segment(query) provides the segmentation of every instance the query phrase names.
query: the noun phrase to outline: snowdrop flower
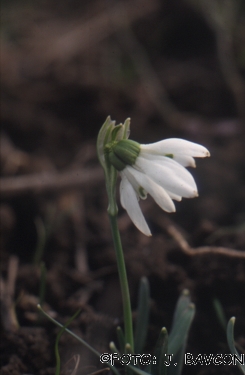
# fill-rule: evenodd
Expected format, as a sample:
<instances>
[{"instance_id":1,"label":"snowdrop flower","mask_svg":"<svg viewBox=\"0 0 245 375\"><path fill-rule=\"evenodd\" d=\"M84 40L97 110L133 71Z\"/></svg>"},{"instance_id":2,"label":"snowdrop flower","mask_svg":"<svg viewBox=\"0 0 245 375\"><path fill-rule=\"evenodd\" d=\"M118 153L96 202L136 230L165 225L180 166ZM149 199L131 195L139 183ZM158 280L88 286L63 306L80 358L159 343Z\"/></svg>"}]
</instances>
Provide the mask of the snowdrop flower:
<instances>
[{"instance_id":1,"label":"snowdrop flower","mask_svg":"<svg viewBox=\"0 0 245 375\"><path fill-rule=\"evenodd\" d=\"M104 153L109 163L119 172L121 177L120 192L120 200L122 205L137 228L148 237L151 233L139 205L139 199L146 199L149 193L157 204L166 212L175 212L175 207L173 200L181 201L182 197L187 198L192 198L198 196L196 184L193 177L185 167L195 167L195 162L194 157L205 157L210 156L209 151L204 147L198 144L181 139L173 138L146 145L142 145L129 139L125 136L119 140L115 139L111 140L104 145Z\"/></svg>"}]
</instances>

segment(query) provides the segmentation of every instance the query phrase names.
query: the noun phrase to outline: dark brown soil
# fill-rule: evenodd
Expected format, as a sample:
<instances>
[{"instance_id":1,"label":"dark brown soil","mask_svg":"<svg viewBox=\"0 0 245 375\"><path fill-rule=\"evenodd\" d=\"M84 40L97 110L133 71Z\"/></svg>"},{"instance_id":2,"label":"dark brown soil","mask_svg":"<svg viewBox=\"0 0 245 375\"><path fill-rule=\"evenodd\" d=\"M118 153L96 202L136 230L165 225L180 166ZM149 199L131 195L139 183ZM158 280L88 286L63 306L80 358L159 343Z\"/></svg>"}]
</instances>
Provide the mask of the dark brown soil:
<instances>
[{"instance_id":1,"label":"dark brown soil","mask_svg":"<svg viewBox=\"0 0 245 375\"><path fill-rule=\"evenodd\" d=\"M81 312L68 327L102 353L109 351L109 342L116 339L116 327L122 324L122 304L115 257L107 214L107 200L103 175L97 160L95 147L97 134L108 114L119 123L131 116L131 138L145 144L171 137L178 137L202 144L211 151L211 159L197 160L197 169L191 170L199 190L199 198L176 203L176 214L166 214L149 198L140 204L154 236L147 238L137 230L119 204L119 223L128 274L134 319L136 315L139 280L145 275L149 280L151 292L151 310L146 352L151 352L163 325L170 331L175 305L182 290L188 288L197 309L191 329L186 351L196 356L200 353L229 354L226 335L214 307L216 299L221 303L227 323L231 316L236 316L235 338L241 352L245 351L245 126L245 66L244 51L245 29L245 9L243 3L233 2L234 9L219 11L214 7L208 13L205 0L200 0L195 8L190 0L158 1L125 1L120 9L121 2L91 1L40 1L34 5L27 1L3 2L1 43L2 83L1 116L2 120L1 149L1 330L0 357L1 375L55 375L55 340L59 329L38 311L37 304L43 301L43 309L63 325L80 308ZM87 375L103 369L98 359L66 333L61 336L59 347L63 374ZM183 367L183 375L240 374L236 366L195 365ZM128 25L123 23L123 8L127 13ZM42 278L47 283L42 290ZM46 278L41 275L46 268Z\"/></svg>"}]
</instances>

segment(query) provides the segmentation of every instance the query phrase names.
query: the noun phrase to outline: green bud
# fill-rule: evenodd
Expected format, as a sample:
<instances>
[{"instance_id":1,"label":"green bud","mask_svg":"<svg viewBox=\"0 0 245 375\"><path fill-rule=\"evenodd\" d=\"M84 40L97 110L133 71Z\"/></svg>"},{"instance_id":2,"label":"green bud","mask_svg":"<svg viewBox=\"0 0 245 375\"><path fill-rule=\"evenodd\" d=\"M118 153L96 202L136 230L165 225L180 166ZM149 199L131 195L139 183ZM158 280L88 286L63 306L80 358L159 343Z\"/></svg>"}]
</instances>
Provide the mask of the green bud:
<instances>
[{"instance_id":1,"label":"green bud","mask_svg":"<svg viewBox=\"0 0 245 375\"><path fill-rule=\"evenodd\" d=\"M126 139L124 139L117 142L112 142L106 145L105 148L105 153L109 154L108 155L108 158L110 162L118 171L122 171L127 165L133 165L135 162L140 152L140 144L134 141Z\"/></svg>"}]
</instances>

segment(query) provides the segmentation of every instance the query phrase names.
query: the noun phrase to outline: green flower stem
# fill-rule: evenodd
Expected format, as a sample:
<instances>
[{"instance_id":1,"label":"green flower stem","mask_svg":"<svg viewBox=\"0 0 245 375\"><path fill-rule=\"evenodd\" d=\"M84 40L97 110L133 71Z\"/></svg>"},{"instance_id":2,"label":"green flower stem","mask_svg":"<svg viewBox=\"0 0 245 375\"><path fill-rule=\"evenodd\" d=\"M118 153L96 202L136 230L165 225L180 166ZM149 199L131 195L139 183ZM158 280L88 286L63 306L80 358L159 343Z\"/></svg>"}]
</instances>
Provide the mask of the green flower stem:
<instances>
[{"instance_id":1,"label":"green flower stem","mask_svg":"<svg viewBox=\"0 0 245 375\"><path fill-rule=\"evenodd\" d=\"M123 307L125 331L125 345L127 344L134 350L132 315L128 283L122 246L117 224L117 216L118 210L116 202L116 184L118 171L123 170L126 164L133 164L140 151L140 145L135 142L126 140L129 135L130 119L127 119L124 124L115 125L115 121L111 121L111 117L108 117L100 130L97 140L97 152L100 163L104 170L107 194L109 203L108 208L108 215L109 215L116 255L121 289L123 303ZM126 156L126 163L122 161L125 159L125 148L127 149ZM125 144L124 140L128 142Z\"/></svg>"},{"instance_id":2,"label":"green flower stem","mask_svg":"<svg viewBox=\"0 0 245 375\"><path fill-rule=\"evenodd\" d=\"M112 216L117 216L118 210L116 202L116 187L117 173L116 169L112 166L109 166L107 170L105 171L106 187L109 203L107 213Z\"/></svg>"},{"instance_id":3,"label":"green flower stem","mask_svg":"<svg viewBox=\"0 0 245 375\"><path fill-rule=\"evenodd\" d=\"M130 345L134 353L133 325L132 322L132 315L130 297L128 283L126 270L123 252L120 235L118 228L117 221L117 216L109 214L110 222L112 233L114 245L116 253L117 263L121 288L123 304L124 321L125 329L125 344L130 344Z\"/></svg>"}]
</instances>

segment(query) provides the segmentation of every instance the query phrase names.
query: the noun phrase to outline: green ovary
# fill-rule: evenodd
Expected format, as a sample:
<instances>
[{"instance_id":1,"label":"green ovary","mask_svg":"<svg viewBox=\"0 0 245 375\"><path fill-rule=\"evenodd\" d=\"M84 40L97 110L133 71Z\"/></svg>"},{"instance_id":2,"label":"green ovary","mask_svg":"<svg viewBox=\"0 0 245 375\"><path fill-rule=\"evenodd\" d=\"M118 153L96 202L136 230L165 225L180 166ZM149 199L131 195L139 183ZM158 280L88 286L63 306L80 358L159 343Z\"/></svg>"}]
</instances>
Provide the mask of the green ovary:
<instances>
[{"instance_id":1,"label":"green ovary","mask_svg":"<svg viewBox=\"0 0 245 375\"><path fill-rule=\"evenodd\" d=\"M122 140L118 142L113 142L105 146L105 153L107 153L110 162L118 171L122 171L127 165L131 165L135 164L135 162L140 152L140 144L134 141L130 140Z\"/></svg>"}]
</instances>

